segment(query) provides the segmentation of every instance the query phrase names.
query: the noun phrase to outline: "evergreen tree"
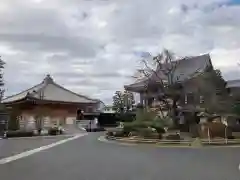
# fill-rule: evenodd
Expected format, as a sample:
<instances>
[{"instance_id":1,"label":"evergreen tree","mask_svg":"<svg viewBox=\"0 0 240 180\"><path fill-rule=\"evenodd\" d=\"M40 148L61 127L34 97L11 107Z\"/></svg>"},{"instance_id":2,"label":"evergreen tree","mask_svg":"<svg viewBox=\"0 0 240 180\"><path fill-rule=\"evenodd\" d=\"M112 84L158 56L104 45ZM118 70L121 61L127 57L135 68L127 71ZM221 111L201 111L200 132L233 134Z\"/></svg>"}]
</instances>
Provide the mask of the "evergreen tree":
<instances>
[{"instance_id":1,"label":"evergreen tree","mask_svg":"<svg viewBox=\"0 0 240 180\"><path fill-rule=\"evenodd\" d=\"M117 111L115 112L121 113L125 111L128 111L133 108L133 106L135 103L134 97L133 93L126 91L122 92L120 91L116 91L113 97L113 110Z\"/></svg>"}]
</instances>

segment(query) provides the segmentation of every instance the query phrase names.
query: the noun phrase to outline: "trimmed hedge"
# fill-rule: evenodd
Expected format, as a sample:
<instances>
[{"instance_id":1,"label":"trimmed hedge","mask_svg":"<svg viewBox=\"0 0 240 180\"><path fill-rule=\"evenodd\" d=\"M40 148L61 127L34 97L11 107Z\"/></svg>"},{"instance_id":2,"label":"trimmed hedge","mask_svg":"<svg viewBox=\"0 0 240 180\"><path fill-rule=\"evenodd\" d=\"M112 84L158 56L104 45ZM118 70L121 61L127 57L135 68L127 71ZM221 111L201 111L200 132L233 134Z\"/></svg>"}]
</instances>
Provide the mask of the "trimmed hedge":
<instances>
[{"instance_id":1,"label":"trimmed hedge","mask_svg":"<svg viewBox=\"0 0 240 180\"><path fill-rule=\"evenodd\" d=\"M53 127L49 129L48 132L49 135L56 135L64 133L60 130L59 129L58 127Z\"/></svg>"},{"instance_id":2,"label":"trimmed hedge","mask_svg":"<svg viewBox=\"0 0 240 180\"><path fill-rule=\"evenodd\" d=\"M164 138L167 140L181 140L181 138L179 134L172 134L167 136Z\"/></svg>"},{"instance_id":3,"label":"trimmed hedge","mask_svg":"<svg viewBox=\"0 0 240 180\"><path fill-rule=\"evenodd\" d=\"M6 132L6 136L7 138L16 137L30 137L34 136L34 132L32 131L25 131L21 130L18 130L14 131L8 131Z\"/></svg>"}]
</instances>

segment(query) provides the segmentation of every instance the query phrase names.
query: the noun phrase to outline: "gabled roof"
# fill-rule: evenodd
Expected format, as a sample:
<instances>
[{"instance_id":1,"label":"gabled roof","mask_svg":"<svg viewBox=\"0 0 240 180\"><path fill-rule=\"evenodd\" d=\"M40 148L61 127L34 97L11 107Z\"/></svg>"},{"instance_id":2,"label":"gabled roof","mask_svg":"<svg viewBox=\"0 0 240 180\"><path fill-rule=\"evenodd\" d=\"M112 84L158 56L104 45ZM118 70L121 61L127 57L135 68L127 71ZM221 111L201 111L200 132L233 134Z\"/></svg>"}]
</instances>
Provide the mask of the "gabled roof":
<instances>
[{"instance_id":1,"label":"gabled roof","mask_svg":"<svg viewBox=\"0 0 240 180\"><path fill-rule=\"evenodd\" d=\"M49 74L47 75L42 82L43 83L38 84L31 88L14 95L8 97L2 100L2 103L8 103L21 100L28 97L30 98L42 100L59 102L72 103L97 103L97 101L89 98L85 96L75 93L67 89L66 89L58 84L56 84Z\"/></svg>"},{"instance_id":2,"label":"gabled roof","mask_svg":"<svg viewBox=\"0 0 240 180\"><path fill-rule=\"evenodd\" d=\"M172 62L172 63L176 63L176 67L173 73L173 82L182 82L200 73L204 72L207 68L212 66L211 59L209 54L204 54L204 55L188 57ZM157 74L153 74L151 78L150 79L154 81L157 81L161 76L161 79L167 79L167 78L165 74L163 74L163 69L162 71L158 65L157 70Z\"/></svg>"},{"instance_id":3,"label":"gabled roof","mask_svg":"<svg viewBox=\"0 0 240 180\"><path fill-rule=\"evenodd\" d=\"M129 85L125 85L124 88L129 91L135 92L135 90L139 91L140 90L144 90L147 86L149 80L147 78L143 78L143 79L136 81L136 82Z\"/></svg>"},{"instance_id":4,"label":"gabled roof","mask_svg":"<svg viewBox=\"0 0 240 180\"><path fill-rule=\"evenodd\" d=\"M175 64L176 62L176 67L174 72L173 75L173 83L176 82L182 82L199 74L200 74L205 71L208 67L212 67L211 59L209 54L206 54L198 56L188 57L174 61ZM161 78L162 80L166 79L167 81L167 78L160 66L158 66L156 72L148 79L146 79L146 78L141 81L125 86L124 86L127 90L131 91L143 90L144 86L146 89L146 85L150 82L156 82Z\"/></svg>"}]
</instances>

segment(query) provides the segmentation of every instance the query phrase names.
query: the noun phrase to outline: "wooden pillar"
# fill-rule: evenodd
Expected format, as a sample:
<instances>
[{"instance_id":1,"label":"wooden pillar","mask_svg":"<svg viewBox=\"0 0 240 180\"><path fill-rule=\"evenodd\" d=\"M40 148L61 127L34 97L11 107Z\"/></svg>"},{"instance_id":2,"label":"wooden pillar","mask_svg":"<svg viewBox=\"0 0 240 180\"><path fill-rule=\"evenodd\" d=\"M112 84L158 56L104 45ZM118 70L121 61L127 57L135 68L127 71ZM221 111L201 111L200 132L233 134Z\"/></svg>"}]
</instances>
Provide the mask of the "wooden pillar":
<instances>
[{"instance_id":1,"label":"wooden pillar","mask_svg":"<svg viewBox=\"0 0 240 180\"><path fill-rule=\"evenodd\" d=\"M148 97L146 91L144 94L144 107L147 108L148 106Z\"/></svg>"},{"instance_id":2,"label":"wooden pillar","mask_svg":"<svg viewBox=\"0 0 240 180\"><path fill-rule=\"evenodd\" d=\"M143 105L144 105L144 99L142 91L140 94L140 104Z\"/></svg>"}]
</instances>

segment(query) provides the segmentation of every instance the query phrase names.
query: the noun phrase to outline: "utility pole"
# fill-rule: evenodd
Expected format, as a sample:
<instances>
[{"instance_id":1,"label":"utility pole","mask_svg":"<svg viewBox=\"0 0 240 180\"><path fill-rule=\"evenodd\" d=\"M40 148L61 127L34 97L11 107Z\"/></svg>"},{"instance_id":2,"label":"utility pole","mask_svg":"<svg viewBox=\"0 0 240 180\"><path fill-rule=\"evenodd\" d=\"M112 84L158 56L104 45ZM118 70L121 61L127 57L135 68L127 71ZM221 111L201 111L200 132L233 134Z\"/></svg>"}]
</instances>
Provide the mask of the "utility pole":
<instances>
[{"instance_id":1,"label":"utility pole","mask_svg":"<svg viewBox=\"0 0 240 180\"><path fill-rule=\"evenodd\" d=\"M41 107L42 108L40 105L39 109L40 107L40 112L39 117L37 121L39 121L37 123L38 129L38 133L41 134L42 128L42 120L43 118L42 117L43 115ZM44 100L44 91L42 90L40 90L40 103L41 105L43 98Z\"/></svg>"}]
</instances>

